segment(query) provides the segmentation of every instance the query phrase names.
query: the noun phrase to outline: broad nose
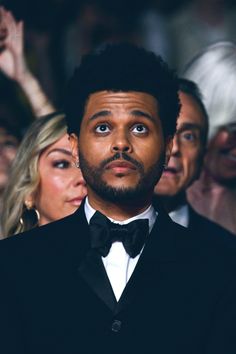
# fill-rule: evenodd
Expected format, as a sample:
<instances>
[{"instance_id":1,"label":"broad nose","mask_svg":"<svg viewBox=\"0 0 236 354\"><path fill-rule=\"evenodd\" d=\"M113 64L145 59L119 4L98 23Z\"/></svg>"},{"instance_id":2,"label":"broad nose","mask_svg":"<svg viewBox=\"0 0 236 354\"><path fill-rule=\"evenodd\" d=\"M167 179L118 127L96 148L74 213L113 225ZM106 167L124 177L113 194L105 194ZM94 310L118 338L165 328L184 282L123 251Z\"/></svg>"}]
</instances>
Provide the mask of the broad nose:
<instances>
[{"instance_id":1,"label":"broad nose","mask_svg":"<svg viewBox=\"0 0 236 354\"><path fill-rule=\"evenodd\" d=\"M132 150L132 145L130 139L129 134L130 133L125 130L121 129L122 130L119 130L114 134L111 146L111 149L113 153L116 152L129 152L129 154Z\"/></svg>"}]
</instances>

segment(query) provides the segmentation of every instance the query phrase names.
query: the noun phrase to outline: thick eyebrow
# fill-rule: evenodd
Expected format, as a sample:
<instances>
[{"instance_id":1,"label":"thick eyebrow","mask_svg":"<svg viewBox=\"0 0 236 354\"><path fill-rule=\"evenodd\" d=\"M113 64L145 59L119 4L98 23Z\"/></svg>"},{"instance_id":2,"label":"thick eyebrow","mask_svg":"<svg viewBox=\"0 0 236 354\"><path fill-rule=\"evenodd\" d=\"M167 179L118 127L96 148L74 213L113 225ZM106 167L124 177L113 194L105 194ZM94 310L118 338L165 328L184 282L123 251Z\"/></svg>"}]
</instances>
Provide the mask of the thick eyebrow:
<instances>
[{"instance_id":1,"label":"thick eyebrow","mask_svg":"<svg viewBox=\"0 0 236 354\"><path fill-rule=\"evenodd\" d=\"M112 114L111 113L111 112L107 110L102 110L104 111L100 111L92 115L89 119L91 121L101 117L105 117Z\"/></svg>"},{"instance_id":2,"label":"thick eyebrow","mask_svg":"<svg viewBox=\"0 0 236 354\"><path fill-rule=\"evenodd\" d=\"M140 110L133 110L130 112L132 116L139 117L145 117L147 118L153 122L155 122L155 119L149 114ZM104 111L100 111L92 115L89 119L90 121L102 117L106 117L112 114L111 113L111 112L107 110L102 110Z\"/></svg>"},{"instance_id":3,"label":"thick eyebrow","mask_svg":"<svg viewBox=\"0 0 236 354\"><path fill-rule=\"evenodd\" d=\"M61 148L57 148L50 150L47 155L47 156L51 154L51 153L58 152L62 153L70 157L72 156L71 151Z\"/></svg>"},{"instance_id":4,"label":"thick eyebrow","mask_svg":"<svg viewBox=\"0 0 236 354\"><path fill-rule=\"evenodd\" d=\"M196 129L200 131L203 131L203 127L198 124L194 123L183 123L179 128L178 127L176 132L178 132L176 133L181 132L187 130L191 130Z\"/></svg>"},{"instance_id":5,"label":"thick eyebrow","mask_svg":"<svg viewBox=\"0 0 236 354\"><path fill-rule=\"evenodd\" d=\"M140 117L144 117L152 121L153 122L155 122L156 121L153 116L146 112L144 112L140 110L132 110L131 113L131 115Z\"/></svg>"}]
</instances>

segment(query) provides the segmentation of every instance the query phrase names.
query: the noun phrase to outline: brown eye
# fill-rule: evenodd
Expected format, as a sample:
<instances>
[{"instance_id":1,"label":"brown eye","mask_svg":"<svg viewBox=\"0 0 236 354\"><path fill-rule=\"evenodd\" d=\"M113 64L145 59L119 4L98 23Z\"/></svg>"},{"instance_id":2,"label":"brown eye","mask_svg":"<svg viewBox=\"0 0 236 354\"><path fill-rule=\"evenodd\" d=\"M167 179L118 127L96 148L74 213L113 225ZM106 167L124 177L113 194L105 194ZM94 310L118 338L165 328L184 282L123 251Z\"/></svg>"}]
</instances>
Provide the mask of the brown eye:
<instances>
[{"instance_id":1,"label":"brown eye","mask_svg":"<svg viewBox=\"0 0 236 354\"><path fill-rule=\"evenodd\" d=\"M196 137L195 136L193 133L183 133L182 136L183 139L190 141L194 141Z\"/></svg>"},{"instance_id":2,"label":"brown eye","mask_svg":"<svg viewBox=\"0 0 236 354\"><path fill-rule=\"evenodd\" d=\"M53 167L60 169L66 169L70 167L71 165L71 163L69 161L65 160L57 160L59 161L54 161L53 163Z\"/></svg>"},{"instance_id":3,"label":"brown eye","mask_svg":"<svg viewBox=\"0 0 236 354\"><path fill-rule=\"evenodd\" d=\"M147 127L143 124L136 124L132 129L133 132L137 134L144 134L148 132L148 131Z\"/></svg>"},{"instance_id":4,"label":"brown eye","mask_svg":"<svg viewBox=\"0 0 236 354\"><path fill-rule=\"evenodd\" d=\"M196 133L192 131L183 131L178 133L179 138L182 143L191 144L195 143L197 141L198 137Z\"/></svg>"},{"instance_id":5,"label":"brown eye","mask_svg":"<svg viewBox=\"0 0 236 354\"><path fill-rule=\"evenodd\" d=\"M110 132L110 129L108 125L106 124L99 124L101 125L97 125L95 129L96 134L97 133L100 133L101 134Z\"/></svg>"}]
</instances>

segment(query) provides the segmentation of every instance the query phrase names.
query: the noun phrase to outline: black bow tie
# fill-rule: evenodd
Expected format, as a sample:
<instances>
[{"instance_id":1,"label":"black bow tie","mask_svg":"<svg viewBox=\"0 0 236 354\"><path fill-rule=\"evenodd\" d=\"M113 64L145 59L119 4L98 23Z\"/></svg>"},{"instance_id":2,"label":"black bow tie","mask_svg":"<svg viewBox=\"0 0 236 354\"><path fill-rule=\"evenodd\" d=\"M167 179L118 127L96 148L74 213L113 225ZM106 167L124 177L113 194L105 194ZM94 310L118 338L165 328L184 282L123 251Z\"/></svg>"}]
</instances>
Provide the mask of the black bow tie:
<instances>
[{"instance_id":1,"label":"black bow tie","mask_svg":"<svg viewBox=\"0 0 236 354\"><path fill-rule=\"evenodd\" d=\"M148 219L139 219L124 225L115 224L102 214L97 211L90 220L90 225L91 247L97 250L104 258L108 254L111 246L113 242L119 241L123 243L124 248L131 258L135 258L140 252L145 242L145 240L149 230L148 225Z\"/></svg>"}]
</instances>

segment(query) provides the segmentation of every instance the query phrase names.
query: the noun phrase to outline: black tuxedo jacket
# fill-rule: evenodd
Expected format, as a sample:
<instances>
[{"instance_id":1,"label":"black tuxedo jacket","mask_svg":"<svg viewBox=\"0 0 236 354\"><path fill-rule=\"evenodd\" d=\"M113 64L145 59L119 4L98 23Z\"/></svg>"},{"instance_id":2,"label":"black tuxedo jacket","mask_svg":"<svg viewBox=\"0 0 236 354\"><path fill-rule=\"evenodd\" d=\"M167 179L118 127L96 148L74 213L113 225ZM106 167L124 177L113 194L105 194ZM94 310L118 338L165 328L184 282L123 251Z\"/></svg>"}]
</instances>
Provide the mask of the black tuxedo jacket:
<instances>
[{"instance_id":1,"label":"black tuxedo jacket","mask_svg":"<svg viewBox=\"0 0 236 354\"><path fill-rule=\"evenodd\" d=\"M230 232L216 223L202 216L198 213L188 204L189 212L189 223L188 228L192 231L199 233L203 232L205 234L209 234L213 236L213 237L217 234L227 238L228 237L235 236Z\"/></svg>"},{"instance_id":2,"label":"black tuxedo jacket","mask_svg":"<svg viewBox=\"0 0 236 354\"><path fill-rule=\"evenodd\" d=\"M155 224L135 269L118 303L115 298L101 260L89 248L89 230L82 206L78 211L69 217L0 242L0 275L1 279L0 304L0 354L148 354L236 354L235 330L236 326L236 282L232 259L235 254L235 240L203 235L196 237L180 226L172 222L164 212L160 211Z\"/></svg>"}]
</instances>

